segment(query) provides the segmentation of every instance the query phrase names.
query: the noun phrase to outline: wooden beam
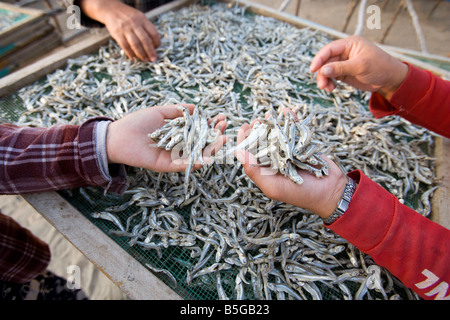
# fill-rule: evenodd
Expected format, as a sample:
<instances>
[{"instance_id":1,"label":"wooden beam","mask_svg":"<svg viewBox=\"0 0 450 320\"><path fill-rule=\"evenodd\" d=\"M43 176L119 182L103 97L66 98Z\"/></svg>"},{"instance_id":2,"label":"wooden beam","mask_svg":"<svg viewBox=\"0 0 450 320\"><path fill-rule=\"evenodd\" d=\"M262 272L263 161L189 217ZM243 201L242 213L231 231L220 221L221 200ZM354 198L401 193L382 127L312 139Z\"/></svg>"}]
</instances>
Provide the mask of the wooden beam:
<instances>
[{"instance_id":1,"label":"wooden beam","mask_svg":"<svg viewBox=\"0 0 450 320\"><path fill-rule=\"evenodd\" d=\"M448 208L450 208L450 165L448 160L450 156L450 139L439 137L435 139L435 146L436 168L436 176L440 186L434 193L431 203L432 212L430 218L432 220L450 230L450 216Z\"/></svg>"},{"instance_id":2,"label":"wooden beam","mask_svg":"<svg viewBox=\"0 0 450 320\"><path fill-rule=\"evenodd\" d=\"M8 36L15 33L18 30L41 19L45 19L45 15L44 11L32 8L26 8L20 7L10 4L4 2L0 2L0 9L10 11L27 15L28 16L13 24L10 28L0 31L0 38Z\"/></svg>"},{"instance_id":3,"label":"wooden beam","mask_svg":"<svg viewBox=\"0 0 450 320\"><path fill-rule=\"evenodd\" d=\"M16 71L0 79L0 97L11 94L15 92L23 87L36 81L42 77L65 65L68 59L77 57L89 53L103 45L109 41L110 37L109 33L105 29L96 34L93 34L84 41L58 51L34 63Z\"/></svg>"},{"instance_id":4,"label":"wooden beam","mask_svg":"<svg viewBox=\"0 0 450 320\"><path fill-rule=\"evenodd\" d=\"M245 6L249 11L259 15L270 17L286 22L298 27L308 27L325 33L335 39L347 38L349 34L342 32L336 30L308 20L283 12L278 11L266 6L250 2L246 0L229 0L225 2L228 2L232 4L237 4L241 6ZM450 79L450 72L447 71L414 58L388 49L390 47L375 43L380 47L396 58L406 62L408 62L421 68L428 70L433 73L446 79Z\"/></svg>"},{"instance_id":5,"label":"wooden beam","mask_svg":"<svg viewBox=\"0 0 450 320\"><path fill-rule=\"evenodd\" d=\"M404 8L404 2L405 1L401 0L398 5L388 26L385 31L380 40L380 43L384 43L385 40L389 32L397 17L401 10L402 9Z\"/></svg>"},{"instance_id":6,"label":"wooden beam","mask_svg":"<svg viewBox=\"0 0 450 320\"><path fill-rule=\"evenodd\" d=\"M346 30L348 26L350 20L356 8L358 1L356 0L352 0L351 4L350 2L350 7L346 17L344 25L342 29L342 32L346 32Z\"/></svg>"},{"instance_id":7,"label":"wooden beam","mask_svg":"<svg viewBox=\"0 0 450 320\"><path fill-rule=\"evenodd\" d=\"M231 3L233 5L235 4L246 7L247 10L256 14L277 19L291 24L298 27L310 27L319 31L326 33L335 38L343 38L349 36L348 34L336 30L311 21L309 20L276 10L266 6L245 0L224 0L223 2Z\"/></svg>"}]
</instances>

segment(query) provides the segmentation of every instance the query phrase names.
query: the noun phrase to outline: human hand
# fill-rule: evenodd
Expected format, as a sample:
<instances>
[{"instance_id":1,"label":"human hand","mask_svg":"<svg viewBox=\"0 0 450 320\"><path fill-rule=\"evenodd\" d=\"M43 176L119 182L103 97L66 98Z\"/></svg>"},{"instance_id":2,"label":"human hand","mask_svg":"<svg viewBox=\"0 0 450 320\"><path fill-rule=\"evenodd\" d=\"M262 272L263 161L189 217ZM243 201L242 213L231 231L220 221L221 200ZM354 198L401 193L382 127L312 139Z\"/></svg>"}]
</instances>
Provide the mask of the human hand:
<instances>
[{"instance_id":1,"label":"human hand","mask_svg":"<svg viewBox=\"0 0 450 320\"><path fill-rule=\"evenodd\" d=\"M110 33L112 37L124 51L130 59L137 58L143 61L150 61L155 62L158 58L155 50L161 43L160 37L156 28L146 17L144 13L117 0L85 0L80 3L83 12L91 18L104 24Z\"/></svg>"},{"instance_id":2,"label":"human hand","mask_svg":"<svg viewBox=\"0 0 450 320\"><path fill-rule=\"evenodd\" d=\"M340 80L358 89L367 91L378 92L388 99L392 96L406 77L408 73L408 66L400 61L396 59L371 42L359 36L351 36L347 38L334 41L324 46L316 55L312 61L310 67L310 72L317 72L317 84L320 89L325 89L331 92L336 86L332 78Z\"/></svg>"},{"instance_id":3,"label":"human hand","mask_svg":"<svg viewBox=\"0 0 450 320\"><path fill-rule=\"evenodd\" d=\"M183 112L174 105L169 106L155 106L131 113L116 121L109 124L107 132L106 142L107 154L109 163L121 163L131 166L144 168L159 172L175 172L184 171L186 167L185 161L175 161L183 159L162 148L148 146L154 142L147 136L166 123L163 119L171 119L183 116ZM226 125L225 116L219 115L210 120L218 119L215 129L221 131L221 134L214 144L206 146L203 153L205 162L208 162L208 157L216 153L223 145L226 141L226 137L223 135ZM196 106L189 104L182 104L192 113ZM201 164L195 164L194 170L200 168Z\"/></svg>"},{"instance_id":4,"label":"human hand","mask_svg":"<svg viewBox=\"0 0 450 320\"><path fill-rule=\"evenodd\" d=\"M348 179L337 166L337 165L325 156L321 157L329 164L329 175L319 178L308 172L301 170L297 170L303 179L303 184L298 184L294 182L289 178L277 172L268 167L260 166L257 161L254 155L243 149L236 151L235 156L242 164L246 174L261 190L268 198L294 205L308 210L317 214L324 219L331 215L335 209L344 189ZM238 132L237 141L238 146L249 134L252 126L248 124L243 124Z\"/></svg>"}]
</instances>

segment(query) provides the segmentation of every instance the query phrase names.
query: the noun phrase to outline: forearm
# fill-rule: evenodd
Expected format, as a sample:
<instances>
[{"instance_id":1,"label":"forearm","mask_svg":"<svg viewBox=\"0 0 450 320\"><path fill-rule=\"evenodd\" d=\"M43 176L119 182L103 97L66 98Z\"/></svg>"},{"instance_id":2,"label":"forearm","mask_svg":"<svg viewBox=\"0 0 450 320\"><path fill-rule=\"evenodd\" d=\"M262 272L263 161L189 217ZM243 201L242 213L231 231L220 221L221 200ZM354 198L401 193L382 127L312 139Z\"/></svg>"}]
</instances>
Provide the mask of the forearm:
<instances>
[{"instance_id":1,"label":"forearm","mask_svg":"<svg viewBox=\"0 0 450 320\"><path fill-rule=\"evenodd\" d=\"M78 0L77 2L81 9L81 10L86 17L104 24L106 23L106 16L105 11L114 11L118 7L126 5L118 0Z\"/></svg>"},{"instance_id":2,"label":"forearm","mask_svg":"<svg viewBox=\"0 0 450 320\"><path fill-rule=\"evenodd\" d=\"M448 253L450 249L450 231L426 218L401 203L391 194L368 178L361 171L355 171L349 174L359 183L347 212L334 223L329 228L372 257L376 263L386 268L407 286L426 299L442 298L447 295L446 289L442 291L439 285L450 282L450 271L448 267L450 260ZM431 273L438 279L432 282L423 283Z\"/></svg>"},{"instance_id":3,"label":"forearm","mask_svg":"<svg viewBox=\"0 0 450 320\"><path fill-rule=\"evenodd\" d=\"M65 189L91 185L103 187L107 190L121 193L126 187L127 181L124 168L119 166L115 175L109 174L109 168L100 161L102 152L98 148L105 148L104 138L105 132L100 137L97 133L99 120L108 120L104 118L90 119L81 126L64 125L47 128L28 128L5 124L0 126L0 147L1 151L0 174L0 194L14 194Z\"/></svg>"},{"instance_id":4,"label":"forearm","mask_svg":"<svg viewBox=\"0 0 450 320\"><path fill-rule=\"evenodd\" d=\"M407 77L397 90L391 95L390 99L386 99L380 93L373 93L369 105L371 112L378 118L389 115L398 115L416 124L424 127L443 136L450 137L450 82L443 79L417 67L409 65L409 71Z\"/></svg>"}]
</instances>

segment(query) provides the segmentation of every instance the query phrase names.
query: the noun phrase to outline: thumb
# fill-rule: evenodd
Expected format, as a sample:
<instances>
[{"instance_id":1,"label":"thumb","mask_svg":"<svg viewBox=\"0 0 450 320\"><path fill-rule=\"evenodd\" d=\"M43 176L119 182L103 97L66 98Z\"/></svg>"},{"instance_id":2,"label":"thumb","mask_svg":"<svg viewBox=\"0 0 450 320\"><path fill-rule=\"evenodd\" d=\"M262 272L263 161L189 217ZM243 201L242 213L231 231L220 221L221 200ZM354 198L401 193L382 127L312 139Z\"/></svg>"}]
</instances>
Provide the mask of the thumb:
<instances>
[{"instance_id":1,"label":"thumb","mask_svg":"<svg viewBox=\"0 0 450 320\"><path fill-rule=\"evenodd\" d=\"M235 155L238 160L242 164L246 174L254 183L262 189L267 187L268 180L265 179L269 176L273 176L277 174L277 170L275 170L269 167L259 165L257 160L255 156L249 152L241 149L236 151Z\"/></svg>"},{"instance_id":2,"label":"thumb","mask_svg":"<svg viewBox=\"0 0 450 320\"><path fill-rule=\"evenodd\" d=\"M352 62L348 60L344 60L346 61L341 61L329 63L324 65L320 70L320 74L328 78L334 78L348 76L352 76Z\"/></svg>"},{"instance_id":3,"label":"thumb","mask_svg":"<svg viewBox=\"0 0 450 320\"><path fill-rule=\"evenodd\" d=\"M255 175L257 169L257 160L254 156L254 155L242 149L240 149L235 152L235 155L238 160L243 166L246 173L250 178Z\"/></svg>"},{"instance_id":4,"label":"thumb","mask_svg":"<svg viewBox=\"0 0 450 320\"><path fill-rule=\"evenodd\" d=\"M258 185L258 181L254 181L256 180L254 179L259 180L261 167L258 164L258 162L254 155L249 152L242 149L235 151L235 155L238 160L242 165L247 176Z\"/></svg>"}]
</instances>

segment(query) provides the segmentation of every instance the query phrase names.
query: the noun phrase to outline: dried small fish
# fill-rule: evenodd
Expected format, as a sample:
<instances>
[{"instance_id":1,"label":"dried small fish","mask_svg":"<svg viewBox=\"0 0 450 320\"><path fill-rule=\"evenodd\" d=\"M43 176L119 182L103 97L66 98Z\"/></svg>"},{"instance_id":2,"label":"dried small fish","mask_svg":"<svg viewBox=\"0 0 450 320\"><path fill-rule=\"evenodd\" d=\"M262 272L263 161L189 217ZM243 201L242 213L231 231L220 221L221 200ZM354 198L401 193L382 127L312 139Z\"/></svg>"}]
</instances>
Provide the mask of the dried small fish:
<instances>
[{"instance_id":1,"label":"dried small fish","mask_svg":"<svg viewBox=\"0 0 450 320\"><path fill-rule=\"evenodd\" d=\"M300 184L304 181L301 176L297 171L297 168L314 173L318 178L328 174L328 163L318 156L318 148L316 144L311 144L311 132L304 122L299 122L288 112L285 117L284 125L279 124L277 117L272 113L270 116L255 123L248 137L239 144L235 149L246 149L255 154L256 159L263 165L267 165L287 176L296 183Z\"/></svg>"},{"instance_id":2,"label":"dried small fish","mask_svg":"<svg viewBox=\"0 0 450 320\"><path fill-rule=\"evenodd\" d=\"M320 218L304 209L268 199L251 181L234 158L236 136L241 125L257 118L262 120L239 147L254 151L261 165L268 165L299 182L301 178L296 169L308 170L319 177L329 173L318 152L329 156L345 170L361 169L366 175L397 196L401 201L426 215L429 211L429 200L435 190L434 159L424 148L433 144L433 134L396 116L374 119L367 107L369 94L341 84L331 93L318 89L308 67L316 52L331 40L325 34L308 28L300 28L271 18L245 13L245 7L218 5L194 6L159 15L153 22L162 36L156 63L149 63L128 59L113 40L95 53L69 60L67 66L47 75L47 79L21 89L16 95L23 103L23 113L16 123L33 126L49 126L61 123L79 124L93 116L106 116L116 120L128 113L156 105L191 103L197 104L195 115L182 108L184 116L170 121L149 136L155 144L173 151L179 146L192 162L201 162L201 149L214 138L207 121L220 113L226 115L228 143L214 156L212 163L197 170L177 173L158 173L140 168L127 168L130 186L119 205L110 205L110 195L81 191L87 202L97 205L103 202L104 209L95 209L95 218L112 221L114 227L110 234L124 239L129 246L156 253L161 259L170 251L173 262L185 268L177 285L181 292L215 290L218 297L258 299L280 298L314 299L397 298L400 291L409 299L418 299L383 268L380 273L372 259L324 227ZM288 107L298 120L282 116ZM158 270L164 270L157 259L151 265ZM417 203L411 199L421 193L423 198ZM166 270L178 278L180 272Z\"/></svg>"},{"instance_id":3,"label":"dried small fish","mask_svg":"<svg viewBox=\"0 0 450 320\"><path fill-rule=\"evenodd\" d=\"M184 116L170 120L164 125L147 136L157 143L149 145L152 147L164 148L168 150L176 149L182 152L182 157L186 160L185 185L184 183L186 193L189 186L189 178L193 166L198 160L200 164L205 165L202 155L203 150L207 145L215 142L220 134L219 131L214 129L214 120L208 125L208 119L207 112L199 107L195 108L192 117L188 109L182 106L177 107L183 112Z\"/></svg>"}]
</instances>

